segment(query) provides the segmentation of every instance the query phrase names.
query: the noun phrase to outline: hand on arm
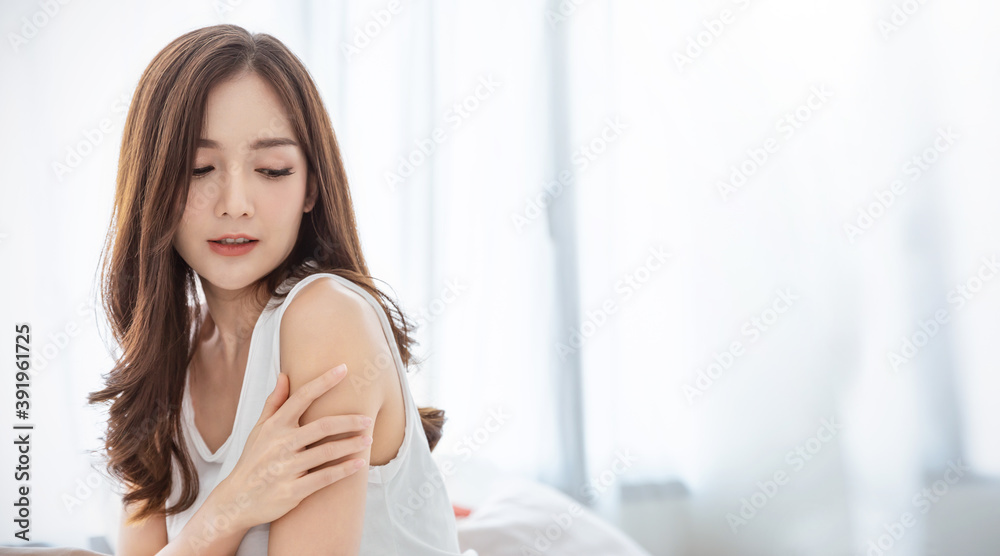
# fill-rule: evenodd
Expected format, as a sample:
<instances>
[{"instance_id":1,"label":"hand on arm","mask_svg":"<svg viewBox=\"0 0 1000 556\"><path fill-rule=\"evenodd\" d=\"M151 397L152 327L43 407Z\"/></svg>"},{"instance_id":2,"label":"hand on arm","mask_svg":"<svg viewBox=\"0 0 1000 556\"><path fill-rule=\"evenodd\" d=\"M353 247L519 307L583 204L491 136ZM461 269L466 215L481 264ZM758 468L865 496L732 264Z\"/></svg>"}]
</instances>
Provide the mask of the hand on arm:
<instances>
[{"instance_id":1,"label":"hand on arm","mask_svg":"<svg viewBox=\"0 0 1000 556\"><path fill-rule=\"evenodd\" d=\"M382 373L395 372L393 359L375 309L363 298L334 281L322 279L306 285L289 304L280 326L281 369L289 375L292 393L335 361L346 363L348 376L345 380L318 398L302 415L301 424L346 413L367 415L375 419L383 403ZM274 554L331 554L356 556L360 547L367 494L368 466L359 472L308 495L296 508L271 523L268 550ZM342 459L361 457L370 463L371 445L366 445ZM318 447L337 438L332 436L318 442ZM334 460L319 467L337 464L338 460ZM365 431L372 434L373 426Z\"/></svg>"},{"instance_id":2,"label":"hand on arm","mask_svg":"<svg viewBox=\"0 0 1000 556\"><path fill-rule=\"evenodd\" d=\"M209 495L184 526L177 537L168 543L165 515L161 512L141 523L126 524L132 508L126 508L121 525L117 550L118 556L233 555L248 530L255 525L269 522L283 515L311 493L357 472L355 457L324 468L323 472L305 473L309 469L335 458L340 458L357 450L358 440L351 438L328 444L321 450L303 449L306 445L331 434L354 435L370 426L363 415L343 415L315 420L301 427L297 424L303 413L313 401L341 380L346 374L318 373L318 377L301 387L290 398L288 377L280 374L275 389L267 399L259 420L251 432L234 469Z\"/></svg>"}]
</instances>

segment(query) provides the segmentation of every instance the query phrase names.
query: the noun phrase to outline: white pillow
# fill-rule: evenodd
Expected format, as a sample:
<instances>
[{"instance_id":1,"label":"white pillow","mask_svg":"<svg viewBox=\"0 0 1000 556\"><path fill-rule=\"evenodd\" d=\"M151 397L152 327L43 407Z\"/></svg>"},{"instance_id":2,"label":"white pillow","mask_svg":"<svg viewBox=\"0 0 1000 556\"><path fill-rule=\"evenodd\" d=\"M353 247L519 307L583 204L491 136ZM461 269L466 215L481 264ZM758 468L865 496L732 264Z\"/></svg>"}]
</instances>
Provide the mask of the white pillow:
<instances>
[{"instance_id":1,"label":"white pillow","mask_svg":"<svg viewBox=\"0 0 1000 556\"><path fill-rule=\"evenodd\" d=\"M606 556L651 556L647 552L618 529L603 520L578 502L551 487L523 479L499 482L493 493L468 516L456 520L461 550L474 549L481 556L575 556L592 554Z\"/></svg>"}]
</instances>

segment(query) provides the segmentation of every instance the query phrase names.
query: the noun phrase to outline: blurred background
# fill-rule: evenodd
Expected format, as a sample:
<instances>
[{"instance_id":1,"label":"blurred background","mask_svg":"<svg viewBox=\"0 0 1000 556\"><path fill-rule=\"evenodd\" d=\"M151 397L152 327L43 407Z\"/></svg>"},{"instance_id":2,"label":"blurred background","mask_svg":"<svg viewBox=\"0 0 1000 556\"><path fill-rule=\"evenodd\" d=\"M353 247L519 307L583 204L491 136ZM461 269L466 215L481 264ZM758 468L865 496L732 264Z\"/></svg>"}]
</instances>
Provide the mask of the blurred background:
<instances>
[{"instance_id":1,"label":"blurred background","mask_svg":"<svg viewBox=\"0 0 1000 556\"><path fill-rule=\"evenodd\" d=\"M278 37L302 59L319 87L339 139L370 269L419 323L417 353L428 361L409 377L417 403L445 408L448 420L434 458L455 463L447 478L452 502L474 509L458 526L466 547L488 526L475 517L499 506L502 481L520 479L555 505L533 524L511 499L508 528L523 527L530 549L486 554L957 555L1000 553L1000 388L996 358L1000 301L1000 192L995 171L1000 147L1000 4L983 0L721 0L690 2L642 0L374 1L177 0L172 2L10 0L1 6L0 86L0 253L8 347L17 322L32 326L32 541L111 552L117 532L117 501L90 450L98 448L105 416L84 402L113 364L96 288L98 259L110 216L122 129L132 92L146 64L172 39L196 27L229 22ZM2 498L15 499L13 427L2 442ZM607 526L603 539L580 518L564 527L555 515L568 500L586 508L586 517ZM0 387L5 422L14 425L15 380L9 370ZM5 505L0 544L16 545L13 506Z\"/></svg>"}]
</instances>

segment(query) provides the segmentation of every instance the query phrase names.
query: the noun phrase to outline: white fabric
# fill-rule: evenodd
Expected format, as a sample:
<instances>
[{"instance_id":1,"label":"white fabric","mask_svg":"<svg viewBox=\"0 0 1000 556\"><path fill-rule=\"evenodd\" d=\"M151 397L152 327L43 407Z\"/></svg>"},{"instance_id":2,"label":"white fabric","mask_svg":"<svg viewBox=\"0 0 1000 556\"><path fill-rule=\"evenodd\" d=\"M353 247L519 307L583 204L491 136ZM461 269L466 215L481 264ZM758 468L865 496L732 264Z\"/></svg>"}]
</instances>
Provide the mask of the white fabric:
<instances>
[{"instance_id":1,"label":"white fabric","mask_svg":"<svg viewBox=\"0 0 1000 556\"><path fill-rule=\"evenodd\" d=\"M648 552L635 543L621 531L605 521L573 499L552 488L533 481L515 479L503 482L495 488L493 495L486 500L469 516L458 521L459 542L462 547L475 546L481 556L521 556L525 555L572 556L587 554L606 556L649 556Z\"/></svg>"},{"instance_id":2,"label":"white fabric","mask_svg":"<svg viewBox=\"0 0 1000 556\"><path fill-rule=\"evenodd\" d=\"M360 555L438 556L459 554L454 513L446 490L442 475L433 459L386 314L370 294L349 280L330 273L316 273L297 282L282 303L273 298L259 318L252 332L248 361L232 433L214 454L210 452L194 424L192 407L186 381L182 410L184 438L200 478L199 495L194 505L183 512L167 518L168 539L174 539L216 486L235 467L249 434L259 418L266 398L274 389L280 369L279 342L279 325L284 311L299 290L307 284L322 277L331 277L365 298L375 309L392 352L404 394L406 420L404 440L395 458L382 466L370 466L363 532ZM269 523L252 527L237 550L237 556L265 555L267 551ZM179 476L175 461L174 473L175 479L168 505L174 505L179 496ZM464 556L477 556L476 551L466 551Z\"/></svg>"}]
</instances>

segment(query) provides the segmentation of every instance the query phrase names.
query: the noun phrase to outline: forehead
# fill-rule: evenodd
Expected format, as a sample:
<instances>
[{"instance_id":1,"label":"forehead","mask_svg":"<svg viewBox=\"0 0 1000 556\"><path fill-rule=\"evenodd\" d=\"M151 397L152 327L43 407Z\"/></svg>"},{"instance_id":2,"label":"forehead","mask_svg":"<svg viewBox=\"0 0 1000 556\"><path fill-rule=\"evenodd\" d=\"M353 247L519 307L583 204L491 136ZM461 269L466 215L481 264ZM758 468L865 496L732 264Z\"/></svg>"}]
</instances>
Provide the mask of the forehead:
<instances>
[{"instance_id":1,"label":"forehead","mask_svg":"<svg viewBox=\"0 0 1000 556\"><path fill-rule=\"evenodd\" d=\"M201 137L217 142L225 149L235 148L261 138L282 137L295 138L294 131L285 108L273 87L254 72L245 72L235 77L217 84L209 91L206 101L203 127Z\"/></svg>"}]
</instances>

